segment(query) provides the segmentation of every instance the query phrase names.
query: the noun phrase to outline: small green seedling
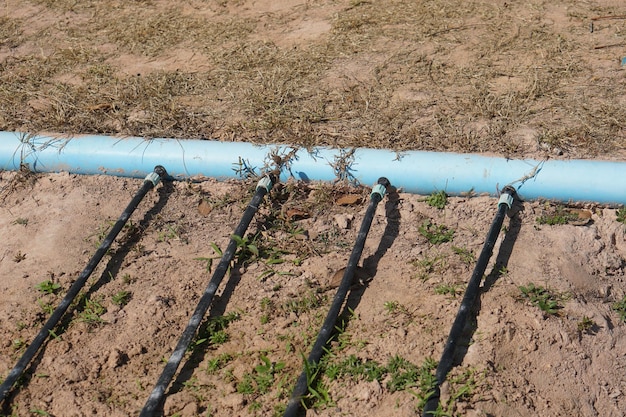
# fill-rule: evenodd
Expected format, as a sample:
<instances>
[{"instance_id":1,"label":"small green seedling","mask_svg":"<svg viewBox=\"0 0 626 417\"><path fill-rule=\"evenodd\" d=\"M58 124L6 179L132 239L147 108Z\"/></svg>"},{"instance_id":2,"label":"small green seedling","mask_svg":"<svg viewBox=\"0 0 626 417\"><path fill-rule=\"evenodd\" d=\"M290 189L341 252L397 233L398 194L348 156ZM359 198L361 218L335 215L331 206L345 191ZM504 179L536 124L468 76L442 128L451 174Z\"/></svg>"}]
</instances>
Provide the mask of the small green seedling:
<instances>
[{"instance_id":1,"label":"small green seedling","mask_svg":"<svg viewBox=\"0 0 626 417\"><path fill-rule=\"evenodd\" d=\"M130 300L132 294L128 291L122 290L112 296L112 303L121 307L125 306Z\"/></svg>"},{"instance_id":2,"label":"small green seedling","mask_svg":"<svg viewBox=\"0 0 626 417\"><path fill-rule=\"evenodd\" d=\"M237 246L237 251L235 255L238 264L245 265L251 262L255 258L259 257L259 250L256 244L256 237L249 239L247 236L242 238L236 235L231 235L231 238L236 242Z\"/></svg>"},{"instance_id":3,"label":"small green seedling","mask_svg":"<svg viewBox=\"0 0 626 417\"><path fill-rule=\"evenodd\" d=\"M444 225L437 225L433 223L429 220L426 220L418 229L419 233L427 239L429 243L436 245L443 243L452 241L454 234L454 230L449 229Z\"/></svg>"},{"instance_id":4,"label":"small green seedling","mask_svg":"<svg viewBox=\"0 0 626 417\"><path fill-rule=\"evenodd\" d=\"M617 217L617 221L622 223L626 224L626 207L625 207L618 209L616 213Z\"/></svg>"},{"instance_id":5,"label":"small green seedling","mask_svg":"<svg viewBox=\"0 0 626 417\"><path fill-rule=\"evenodd\" d=\"M592 333L593 330L596 325L595 321L590 318L587 316L583 316L583 318L578 322L577 327L579 332L584 333Z\"/></svg>"},{"instance_id":6,"label":"small green seedling","mask_svg":"<svg viewBox=\"0 0 626 417\"><path fill-rule=\"evenodd\" d=\"M430 195L426 200L427 204L431 206L441 210L442 209L446 206L447 202L447 194L443 191L438 191L440 192L435 192Z\"/></svg>"},{"instance_id":7,"label":"small green seedling","mask_svg":"<svg viewBox=\"0 0 626 417\"><path fill-rule=\"evenodd\" d=\"M314 364L316 363L310 363L303 355L304 366L307 382L307 393L302 400L304 405L307 409L311 407L322 408L333 406L335 404L326 385L321 377L322 367L323 369L322 363Z\"/></svg>"},{"instance_id":8,"label":"small green seedling","mask_svg":"<svg viewBox=\"0 0 626 417\"><path fill-rule=\"evenodd\" d=\"M233 359L232 355L228 353L223 353L218 356L214 358L208 360L207 366L205 370L206 374L214 374L219 370L223 368Z\"/></svg>"},{"instance_id":9,"label":"small green seedling","mask_svg":"<svg viewBox=\"0 0 626 417\"><path fill-rule=\"evenodd\" d=\"M459 256L462 262L468 265L472 264L476 261L475 256L470 250L463 248L455 246L452 246L452 251Z\"/></svg>"},{"instance_id":10,"label":"small green seedling","mask_svg":"<svg viewBox=\"0 0 626 417\"><path fill-rule=\"evenodd\" d=\"M85 306L82 312L79 314L78 321L83 322L91 326L99 325L104 323L103 319L100 316L106 312L106 309L99 300L95 299L85 299Z\"/></svg>"},{"instance_id":11,"label":"small green seedling","mask_svg":"<svg viewBox=\"0 0 626 417\"><path fill-rule=\"evenodd\" d=\"M562 308L558 302L559 297L558 297L542 286L535 286L532 282L525 287L521 285L519 288L524 298L529 299L532 304L538 307L547 314L557 314L558 310Z\"/></svg>"},{"instance_id":12,"label":"small green seedling","mask_svg":"<svg viewBox=\"0 0 626 417\"><path fill-rule=\"evenodd\" d=\"M612 307L612 311L613 310L617 312L619 316L621 321L624 322L626 321L626 296L624 296L620 301L613 303Z\"/></svg>"},{"instance_id":13,"label":"small green seedling","mask_svg":"<svg viewBox=\"0 0 626 417\"><path fill-rule=\"evenodd\" d=\"M457 293L458 291L458 287L457 285L447 284L441 284L437 286L436 285L435 290L434 290L436 294L443 295L450 295L454 297Z\"/></svg>"},{"instance_id":14,"label":"small green seedling","mask_svg":"<svg viewBox=\"0 0 626 417\"><path fill-rule=\"evenodd\" d=\"M251 395L255 394L260 395L266 394L273 386L275 378L275 374L281 371L285 366L285 362L272 362L267 356L261 355L261 364L257 365L252 373L246 373L241 381L237 385L237 391L242 394Z\"/></svg>"},{"instance_id":15,"label":"small green seedling","mask_svg":"<svg viewBox=\"0 0 626 417\"><path fill-rule=\"evenodd\" d=\"M35 288L39 291L45 294L53 294L57 292L61 287L60 284L52 282L51 280L45 280L36 285Z\"/></svg>"},{"instance_id":16,"label":"small green seedling","mask_svg":"<svg viewBox=\"0 0 626 417\"><path fill-rule=\"evenodd\" d=\"M569 211L562 205L557 205L552 212L543 215L537 218L537 223L541 225L563 225L580 220L579 215L574 212Z\"/></svg>"}]
</instances>

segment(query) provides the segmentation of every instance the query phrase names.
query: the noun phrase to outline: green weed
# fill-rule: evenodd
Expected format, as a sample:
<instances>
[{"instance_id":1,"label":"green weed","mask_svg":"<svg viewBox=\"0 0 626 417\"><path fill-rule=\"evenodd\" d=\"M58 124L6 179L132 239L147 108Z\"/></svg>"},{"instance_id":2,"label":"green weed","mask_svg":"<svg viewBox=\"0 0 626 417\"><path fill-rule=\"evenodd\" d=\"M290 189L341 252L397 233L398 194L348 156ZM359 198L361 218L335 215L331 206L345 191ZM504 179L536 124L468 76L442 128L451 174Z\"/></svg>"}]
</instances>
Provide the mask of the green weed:
<instances>
[{"instance_id":1,"label":"green weed","mask_svg":"<svg viewBox=\"0 0 626 417\"><path fill-rule=\"evenodd\" d=\"M259 257L259 250L256 241L256 236L251 239L247 237L240 237L236 235L232 235L231 237L236 243L237 247L237 251L235 254L236 263L240 265L246 265L253 261L254 259Z\"/></svg>"},{"instance_id":2,"label":"green weed","mask_svg":"<svg viewBox=\"0 0 626 417\"><path fill-rule=\"evenodd\" d=\"M261 355L260 358L262 363L256 366L252 373L246 373L241 381L237 385L237 392L247 395L262 395L267 393L274 384L275 374L281 371L285 366L285 362L272 362L266 355Z\"/></svg>"},{"instance_id":3,"label":"green weed","mask_svg":"<svg viewBox=\"0 0 626 417\"><path fill-rule=\"evenodd\" d=\"M194 260L198 260L206 262L205 269L207 272L211 272L213 261L219 259L223 256L223 251L218 247L216 243L212 242L210 244L213 250L218 256L210 257L200 257L194 258Z\"/></svg>"},{"instance_id":4,"label":"green weed","mask_svg":"<svg viewBox=\"0 0 626 417\"><path fill-rule=\"evenodd\" d=\"M231 354L227 353L223 353L218 356L214 358L208 360L207 365L205 372L208 374L213 374L228 364L233 358Z\"/></svg>"},{"instance_id":5,"label":"green weed","mask_svg":"<svg viewBox=\"0 0 626 417\"><path fill-rule=\"evenodd\" d=\"M447 202L447 194L443 191L438 191L440 192L435 192L430 195L426 200L427 204L438 209L442 209L446 206Z\"/></svg>"},{"instance_id":6,"label":"green weed","mask_svg":"<svg viewBox=\"0 0 626 417\"><path fill-rule=\"evenodd\" d=\"M45 294L54 294L61 288L60 284L56 283L54 283L50 280L45 280L36 285L35 288L39 291Z\"/></svg>"},{"instance_id":7,"label":"green weed","mask_svg":"<svg viewBox=\"0 0 626 417\"><path fill-rule=\"evenodd\" d=\"M458 292L458 287L457 285L447 284L441 284L436 286L434 290L436 294L443 295L450 295L454 297Z\"/></svg>"},{"instance_id":8,"label":"green weed","mask_svg":"<svg viewBox=\"0 0 626 417\"><path fill-rule=\"evenodd\" d=\"M373 360L357 358L355 355L350 355L349 357L338 363L334 364L328 364L325 366L324 373L331 381L341 377L349 377L355 380L364 379L368 381L378 380L382 380L383 376L388 372L385 366Z\"/></svg>"},{"instance_id":9,"label":"green weed","mask_svg":"<svg viewBox=\"0 0 626 417\"><path fill-rule=\"evenodd\" d=\"M223 316L210 317L200 329L192 347L190 348L194 348L203 344L208 341L209 341L211 345L218 345L226 343L229 339L229 336L226 330L231 322L241 319L239 313L235 312L232 312Z\"/></svg>"},{"instance_id":10,"label":"green weed","mask_svg":"<svg viewBox=\"0 0 626 417\"><path fill-rule=\"evenodd\" d=\"M102 304L100 300L96 299L92 299L84 298L84 306L83 310L79 313L78 318L78 322L83 322L91 326L95 326L104 323L101 317L106 311L106 308Z\"/></svg>"},{"instance_id":11,"label":"green weed","mask_svg":"<svg viewBox=\"0 0 626 417\"><path fill-rule=\"evenodd\" d=\"M468 265L472 264L476 261L475 256L470 250L463 248L455 246L452 246L452 251L459 256L462 262Z\"/></svg>"},{"instance_id":12,"label":"green weed","mask_svg":"<svg viewBox=\"0 0 626 417\"><path fill-rule=\"evenodd\" d=\"M538 224L543 225L562 225L567 224L570 222L579 220L579 216L575 213L569 212L566 209L563 205L557 205L551 212L538 217L536 220Z\"/></svg>"},{"instance_id":13,"label":"green weed","mask_svg":"<svg viewBox=\"0 0 626 417\"><path fill-rule=\"evenodd\" d=\"M282 306L282 310L287 313L291 313L292 312L298 315L308 312L321 306L325 298L322 296L312 291L310 291L298 298L292 299L283 303Z\"/></svg>"},{"instance_id":14,"label":"green weed","mask_svg":"<svg viewBox=\"0 0 626 417\"><path fill-rule=\"evenodd\" d=\"M542 286L535 286L532 282L525 287L521 286L519 287L523 297L530 300L532 304L540 308L544 312L548 314L557 314L558 310L562 308L558 302L560 298Z\"/></svg>"},{"instance_id":15,"label":"green weed","mask_svg":"<svg viewBox=\"0 0 626 417\"><path fill-rule=\"evenodd\" d=\"M621 207L623 208L618 209L616 213L617 217L617 221L622 223L626 224L626 207Z\"/></svg>"},{"instance_id":16,"label":"green weed","mask_svg":"<svg viewBox=\"0 0 626 417\"><path fill-rule=\"evenodd\" d=\"M611 308L618 313L619 316L621 321L624 322L626 321L626 296L624 296L621 300L612 304Z\"/></svg>"},{"instance_id":17,"label":"green weed","mask_svg":"<svg viewBox=\"0 0 626 417\"><path fill-rule=\"evenodd\" d=\"M428 280L429 275L433 273L438 270L444 269L446 265L445 257L440 255L432 257L425 257L424 259L416 260L409 262L414 266L419 269L416 277L424 281Z\"/></svg>"},{"instance_id":18,"label":"green weed","mask_svg":"<svg viewBox=\"0 0 626 417\"><path fill-rule=\"evenodd\" d=\"M166 225L165 226L165 230L163 230L159 231L158 236L158 241L163 242L167 242L171 240L181 240L180 233L180 232L177 227L172 226L168 224Z\"/></svg>"},{"instance_id":19,"label":"green weed","mask_svg":"<svg viewBox=\"0 0 626 417\"><path fill-rule=\"evenodd\" d=\"M325 408L334 405L334 402L331 397L327 386L321 377L323 366L323 362L316 364L310 363L307 359L303 357L305 372L307 380L307 392L302 399L302 403L305 409L308 409L312 407Z\"/></svg>"},{"instance_id":20,"label":"green weed","mask_svg":"<svg viewBox=\"0 0 626 417\"><path fill-rule=\"evenodd\" d=\"M577 328L579 332L584 333L591 333L596 325L595 321L593 320L587 316L583 316L583 317L577 324Z\"/></svg>"},{"instance_id":21,"label":"green weed","mask_svg":"<svg viewBox=\"0 0 626 417\"><path fill-rule=\"evenodd\" d=\"M37 299L38 304L45 315L47 316L51 315L54 310L54 305L41 299L39 299L38 301Z\"/></svg>"},{"instance_id":22,"label":"green weed","mask_svg":"<svg viewBox=\"0 0 626 417\"><path fill-rule=\"evenodd\" d=\"M433 223L429 220L426 220L418 229L419 233L427 239L429 243L436 245L452 241L454 234L454 230L449 229L444 225L437 225Z\"/></svg>"},{"instance_id":23,"label":"green weed","mask_svg":"<svg viewBox=\"0 0 626 417\"><path fill-rule=\"evenodd\" d=\"M402 391L408 388L417 386L423 384L423 380L425 377L430 384L432 378L434 381L434 376L431 371L436 367L436 363L430 359L428 362L429 367L419 367L407 360L397 355L389 359L387 366L387 372L389 376L387 387L391 392Z\"/></svg>"},{"instance_id":24,"label":"green weed","mask_svg":"<svg viewBox=\"0 0 626 417\"><path fill-rule=\"evenodd\" d=\"M122 290L112 296L112 303L121 307L125 306L130 300L132 294L128 291Z\"/></svg>"}]
</instances>

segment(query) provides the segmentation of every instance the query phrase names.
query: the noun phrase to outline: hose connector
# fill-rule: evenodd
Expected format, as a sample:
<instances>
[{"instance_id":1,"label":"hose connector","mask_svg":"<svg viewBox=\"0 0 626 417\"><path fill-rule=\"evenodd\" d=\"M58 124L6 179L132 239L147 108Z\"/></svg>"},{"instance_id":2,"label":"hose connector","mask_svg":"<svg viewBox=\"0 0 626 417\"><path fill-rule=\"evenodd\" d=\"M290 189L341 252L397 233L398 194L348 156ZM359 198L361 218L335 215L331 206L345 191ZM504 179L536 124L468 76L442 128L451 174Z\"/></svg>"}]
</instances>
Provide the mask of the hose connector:
<instances>
[{"instance_id":1,"label":"hose connector","mask_svg":"<svg viewBox=\"0 0 626 417\"><path fill-rule=\"evenodd\" d=\"M502 204L506 204L507 205L509 210L511 209L514 201L514 196L516 192L514 188L512 186L508 185L503 188L503 189L498 202L498 207Z\"/></svg>"},{"instance_id":2,"label":"hose connector","mask_svg":"<svg viewBox=\"0 0 626 417\"><path fill-rule=\"evenodd\" d=\"M260 188L264 188L268 193L270 192L275 182L275 175L271 173L268 173L260 179L256 187L257 191Z\"/></svg>"},{"instance_id":3,"label":"hose connector","mask_svg":"<svg viewBox=\"0 0 626 417\"><path fill-rule=\"evenodd\" d=\"M156 187L161 180L167 173L164 167L160 165L156 165L158 166L155 166L154 170L145 177L144 181L150 181L153 185L153 187Z\"/></svg>"},{"instance_id":4,"label":"hose connector","mask_svg":"<svg viewBox=\"0 0 626 417\"><path fill-rule=\"evenodd\" d=\"M389 180L385 177L380 177L378 180L376 185L374 186L370 195L370 198L372 198L376 195L380 196L381 201L384 197L390 184Z\"/></svg>"}]
</instances>

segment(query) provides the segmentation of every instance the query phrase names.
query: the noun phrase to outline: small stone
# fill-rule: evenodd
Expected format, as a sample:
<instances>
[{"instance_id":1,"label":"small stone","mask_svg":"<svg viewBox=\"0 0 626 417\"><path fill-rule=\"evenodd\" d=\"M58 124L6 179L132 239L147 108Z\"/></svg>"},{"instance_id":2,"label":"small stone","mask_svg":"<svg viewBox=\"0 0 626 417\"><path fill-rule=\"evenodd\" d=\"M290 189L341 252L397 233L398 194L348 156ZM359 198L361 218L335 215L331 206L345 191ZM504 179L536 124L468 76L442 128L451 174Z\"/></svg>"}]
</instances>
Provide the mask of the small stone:
<instances>
[{"instance_id":1,"label":"small stone","mask_svg":"<svg viewBox=\"0 0 626 417\"><path fill-rule=\"evenodd\" d=\"M354 218L354 216L350 214L338 214L334 216L334 220L339 228L342 229L349 229Z\"/></svg>"}]
</instances>

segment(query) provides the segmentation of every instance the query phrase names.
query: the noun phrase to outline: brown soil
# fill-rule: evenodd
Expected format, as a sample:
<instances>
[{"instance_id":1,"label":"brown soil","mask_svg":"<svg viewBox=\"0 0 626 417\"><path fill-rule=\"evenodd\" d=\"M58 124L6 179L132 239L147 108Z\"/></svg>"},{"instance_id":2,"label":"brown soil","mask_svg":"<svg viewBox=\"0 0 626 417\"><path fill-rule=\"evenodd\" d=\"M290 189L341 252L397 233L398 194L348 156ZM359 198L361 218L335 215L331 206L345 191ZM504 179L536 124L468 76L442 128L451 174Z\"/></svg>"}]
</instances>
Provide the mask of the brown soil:
<instances>
[{"instance_id":1,"label":"brown soil","mask_svg":"<svg viewBox=\"0 0 626 417\"><path fill-rule=\"evenodd\" d=\"M2 7L0 42L0 129L212 138L315 145L492 152L503 155L618 158L624 152L624 78L620 62L625 30L618 2L450 2L210 1L190 0L175 5L165 1L118 2L6 1ZM442 390L445 412L470 416L623 416L626 409L626 327L614 307L625 298L626 228L616 209L590 205L571 210L545 202L521 202L501 232L453 368ZM25 375L1 413L18 416L138 415L207 283L251 196L253 181L209 182L162 184L148 194L83 291ZM202 329L166 396L165 416L280 416L335 293L337 271L345 267L368 201L368 190L341 184L306 184L290 181L271 191L249 228L247 238L258 250L243 254L223 282ZM407 372L438 360L497 206L490 197L450 197L444 209L432 207L425 197L392 191L378 206L357 274L365 284L351 287L344 327L330 347L316 389L329 397L310 400L309 416L400 416L419 415L420 377L406 372L404 385L391 365L403 361ZM4 378L96 250L98 243L141 185L141 180L99 176L2 172L0 176L0 376ZM449 242L430 243L424 235L427 222L454 232ZM547 290L544 310L523 294L534 286ZM567 224L547 225L544 220L576 212ZM60 287L49 295L36 287L47 280Z\"/></svg>"}]
</instances>

